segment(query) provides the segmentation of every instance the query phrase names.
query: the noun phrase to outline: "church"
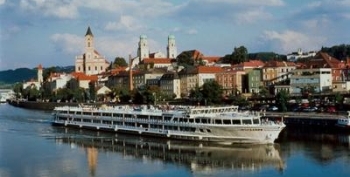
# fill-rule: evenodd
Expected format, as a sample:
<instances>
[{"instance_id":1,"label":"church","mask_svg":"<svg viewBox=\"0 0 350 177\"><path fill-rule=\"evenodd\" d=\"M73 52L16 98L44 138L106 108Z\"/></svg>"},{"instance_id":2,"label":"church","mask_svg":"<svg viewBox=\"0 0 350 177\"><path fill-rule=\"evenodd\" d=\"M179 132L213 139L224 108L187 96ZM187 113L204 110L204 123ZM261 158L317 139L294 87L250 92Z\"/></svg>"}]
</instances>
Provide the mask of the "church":
<instances>
[{"instance_id":1,"label":"church","mask_svg":"<svg viewBox=\"0 0 350 177\"><path fill-rule=\"evenodd\" d=\"M89 26L88 28L85 37L85 52L81 55L76 57L75 66L75 72L79 73L83 73L87 75L96 75L105 72L106 70L109 66L110 65L106 58L103 56L95 49L94 44L94 36Z\"/></svg>"}]
</instances>

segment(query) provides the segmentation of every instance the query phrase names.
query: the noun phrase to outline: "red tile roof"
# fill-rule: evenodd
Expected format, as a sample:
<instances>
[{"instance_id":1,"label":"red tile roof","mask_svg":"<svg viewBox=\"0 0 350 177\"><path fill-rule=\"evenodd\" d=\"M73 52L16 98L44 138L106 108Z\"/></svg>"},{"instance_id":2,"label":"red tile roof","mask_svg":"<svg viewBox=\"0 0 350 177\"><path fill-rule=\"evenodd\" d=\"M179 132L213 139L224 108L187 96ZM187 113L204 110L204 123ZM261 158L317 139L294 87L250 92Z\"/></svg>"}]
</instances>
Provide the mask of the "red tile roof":
<instances>
[{"instance_id":1,"label":"red tile roof","mask_svg":"<svg viewBox=\"0 0 350 177\"><path fill-rule=\"evenodd\" d=\"M289 67L294 66L295 68L296 64L293 62L277 61L269 61L267 62L266 62L264 67Z\"/></svg>"},{"instance_id":2,"label":"red tile roof","mask_svg":"<svg viewBox=\"0 0 350 177\"><path fill-rule=\"evenodd\" d=\"M224 69L220 67L214 66L198 66L196 69L198 74L199 73L218 73L224 71Z\"/></svg>"},{"instance_id":3,"label":"red tile roof","mask_svg":"<svg viewBox=\"0 0 350 177\"><path fill-rule=\"evenodd\" d=\"M85 80L96 81L98 80L98 76L97 75L93 75L89 76L84 74L85 73L79 72L73 72L72 75L74 77L78 80L80 81L81 80Z\"/></svg>"},{"instance_id":4,"label":"red tile roof","mask_svg":"<svg viewBox=\"0 0 350 177\"><path fill-rule=\"evenodd\" d=\"M210 63L216 63L218 61L220 61L218 60L222 57L216 56L202 56L202 60L205 60L209 62Z\"/></svg>"},{"instance_id":5,"label":"red tile roof","mask_svg":"<svg viewBox=\"0 0 350 177\"><path fill-rule=\"evenodd\" d=\"M142 62L145 64L149 63L160 64L171 64L172 59L168 58L144 58Z\"/></svg>"},{"instance_id":6,"label":"red tile roof","mask_svg":"<svg viewBox=\"0 0 350 177\"><path fill-rule=\"evenodd\" d=\"M251 60L249 61L240 63L233 66L233 67L238 68L260 68L264 66L266 64L263 61L259 60Z\"/></svg>"},{"instance_id":7,"label":"red tile roof","mask_svg":"<svg viewBox=\"0 0 350 177\"><path fill-rule=\"evenodd\" d=\"M345 66L344 63L341 62L337 59L331 56L324 52L318 52L314 58L309 60L309 61L305 63L306 67L309 68L340 68Z\"/></svg>"}]
</instances>

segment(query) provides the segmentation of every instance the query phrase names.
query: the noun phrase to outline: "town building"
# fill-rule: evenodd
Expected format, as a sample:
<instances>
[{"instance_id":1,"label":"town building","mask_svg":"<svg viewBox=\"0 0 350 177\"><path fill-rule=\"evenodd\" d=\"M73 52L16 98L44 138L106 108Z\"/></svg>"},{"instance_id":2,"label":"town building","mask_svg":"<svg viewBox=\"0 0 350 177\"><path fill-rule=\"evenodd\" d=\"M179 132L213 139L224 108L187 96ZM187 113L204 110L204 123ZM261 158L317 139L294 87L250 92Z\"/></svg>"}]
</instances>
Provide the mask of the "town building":
<instances>
[{"instance_id":1,"label":"town building","mask_svg":"<svg viewBox=\"0 0 350 177\"><path fill-rule=\"evenodd\" d=\"M302 94L303 91L310 90L314 91L315 93L319 93L331 91L332 87L332 69L330 68L314 68L312 69L299 69L293 70L293 74L290 78L290 92L293 94Z\"/></svg>"},{"instance_id":2,"label":"town building","mask_svg":"<svg viewBox=\"0 0 350 177\"><path fill-rule=\"evenodd\" d=\"M242 76L246 73L242 70L235 70L231 68L229 69L223 69L215 74L216 78L215 79L219 85L221 85L223 90L223 94L227 96L232 95L238 95L242 93L243 91L243 87Z\"/></svg>"},{"instance_id":3,"label":"town building","mask_svg":"<svg viewBox=\"0 0 350 177\"><path fill-rule=\"evenodd\" d=\"M37 79L32 79L28 81L23 83L23 89L30 88L35 88L39 91L42 86L43 80L43 68L41 64L39 64L37 68Z\"/></svg>"},{"instance_id":4,"label":"town building","mask_svg":"<svg viewBox=\"0 0 350 177\"><path fill-rule=\"evenodd\" d=\"M131 68L134 68L142 63L146 63L153 62L154 59L160 59L163 61L157 62L154 63L163 63L162 66L170 66L170 63L171 59L175 59L177 56L177 48L176 44L175 37L174 35L169 35L168 38L168 43L166 48L167 52L166 55L160 52L150 53L147 36L145 35L140 35L140 39L138 43L137 56L131 60ZM142 62L146 59L150 59L153 61L150 61ZM160 67L159 65L155 65L155 67Z\"/></svg>"},{"instance_id":5,"label":"town building","mask_svg":"<svg viewBox=\"0 0 350 177\"><path fill-rule=\"evenodd\" d=\"M307 58L311 58L315 56L316 55L316 51L303 52L301 48L299 48L297 52L293 52L289 54L287 54L287 61L295 62L299 59Z\"/></svg>"},{"instance_id":6,"label":"town building","mask_svg":"<svg viewBox=\"0 0 350 177\"><path fill-rule=\"evenodd\" d=\"M79 72L83 73L87 75L94 75L102 73L106 71L110 64L109 63L106 58L99 53L95 48L94 43L95 43L94 38L94 36L90 28L89 26L85 35L85 51L83 54L76 57L75 66L75 72Z\"/></svg>"},{"instance_id":7,"label":"town building","mask_svg":"<svg viewBox=\"0 0 350 177\"><path fill-rule=\"evenodd\" d=\"M164 76L161 77L159 82L160 86L160 90L161 90L163 94L170 96L172 98L177 99L181 98L181 90L180 79L178 73L174 72L168 72L162 75Z\"/></svg>"}]
</instances>

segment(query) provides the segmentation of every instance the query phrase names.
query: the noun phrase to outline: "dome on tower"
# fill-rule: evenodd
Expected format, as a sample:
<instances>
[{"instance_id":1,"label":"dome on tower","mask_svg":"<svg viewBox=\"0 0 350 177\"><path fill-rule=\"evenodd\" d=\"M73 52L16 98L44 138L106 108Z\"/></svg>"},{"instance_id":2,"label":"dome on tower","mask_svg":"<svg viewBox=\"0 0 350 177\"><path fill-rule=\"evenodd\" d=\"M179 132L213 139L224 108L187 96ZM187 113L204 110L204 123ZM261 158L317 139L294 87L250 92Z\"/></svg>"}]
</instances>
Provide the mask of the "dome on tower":
<instances>
[{"instance_id":1,"label":"dome on tower","mask_svg":"<svg viewBox=\"0 0 350 177\"><path fill-rule=\"evenodd\" d=\"M170 35L169 34L168 39L175 39L175 36L174 35Z\"/></svg>"},{"instance_id":2,"label":"dome on tower","mask_svg":"<svg viewBox=\"0 0 350 177\"><path fill-rule=\"evenodd\" d=\"M143 34L143 35L140 36L140 39L147 39L147 36Z\"/></svg>"}]
</instances>

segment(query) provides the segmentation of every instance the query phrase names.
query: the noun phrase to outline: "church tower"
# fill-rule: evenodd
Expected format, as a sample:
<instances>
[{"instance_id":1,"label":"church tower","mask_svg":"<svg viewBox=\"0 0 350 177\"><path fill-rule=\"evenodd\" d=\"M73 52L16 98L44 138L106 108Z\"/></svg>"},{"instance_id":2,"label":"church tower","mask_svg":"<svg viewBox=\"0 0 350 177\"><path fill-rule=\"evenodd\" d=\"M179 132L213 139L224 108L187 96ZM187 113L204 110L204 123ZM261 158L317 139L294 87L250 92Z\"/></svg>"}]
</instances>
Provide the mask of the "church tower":
<instances>
[{"instance_id":1,"label":"church tower","mask_svg":"<svg viewBox=\"0 0 350 177\"><path fill-rule=\"evenodd\" d=\"M91 30L90 26L89 26L86 32L85 37L85 50L83 54L79 56L76 57L75 66L75 72L81 72L86 74L87 75L94 75L102 73L106 71L109 66L109 63L105 57L103 56L95 49L94 44L94 36Z\"/></svg>"},{"instance_id":2,"label":"church tower","mask_svg":"<svg viewBox=\"0 0 350 177\"><path fill-rule=\"evenodd\" d=\"M145 35L141 35L140 38L138 49L137 57L138 56L141 62L144 58L149 58L149 49L147 40L147 36Z\"/></svg>"},{"instance_id":3,"label":"church tower","mask_svg":"<svg viewBox=\"0 0 350 177\"><path fill-rule=\"evenodd\" d=\"M39 64L37 70L37 79L40 84L43 83L43 68L41 64Z\"/></svg>"},{"instance_id":4,"label":"church tower","mask_svg":"<svg viewBox=\"0 0 350 177\"><path fill-rule=\"evenodd\" d=\"M86 33L85 38L85 58L86 60L90 60L93 59L94 46L94 37L91 31L90 26L89 26Z\"/></svg>"},{"instance_id":5,"label":"church tower","mask_svg":"<svg viewBox=\"0 0 350 177\"><path fill-rule=\"evenodd\" d=\"M167 58L176 58L177 56L177 49L175 41L175 36L173 35L169 35L168 38L167 54Z\"/></svg>"}]
</instances>

